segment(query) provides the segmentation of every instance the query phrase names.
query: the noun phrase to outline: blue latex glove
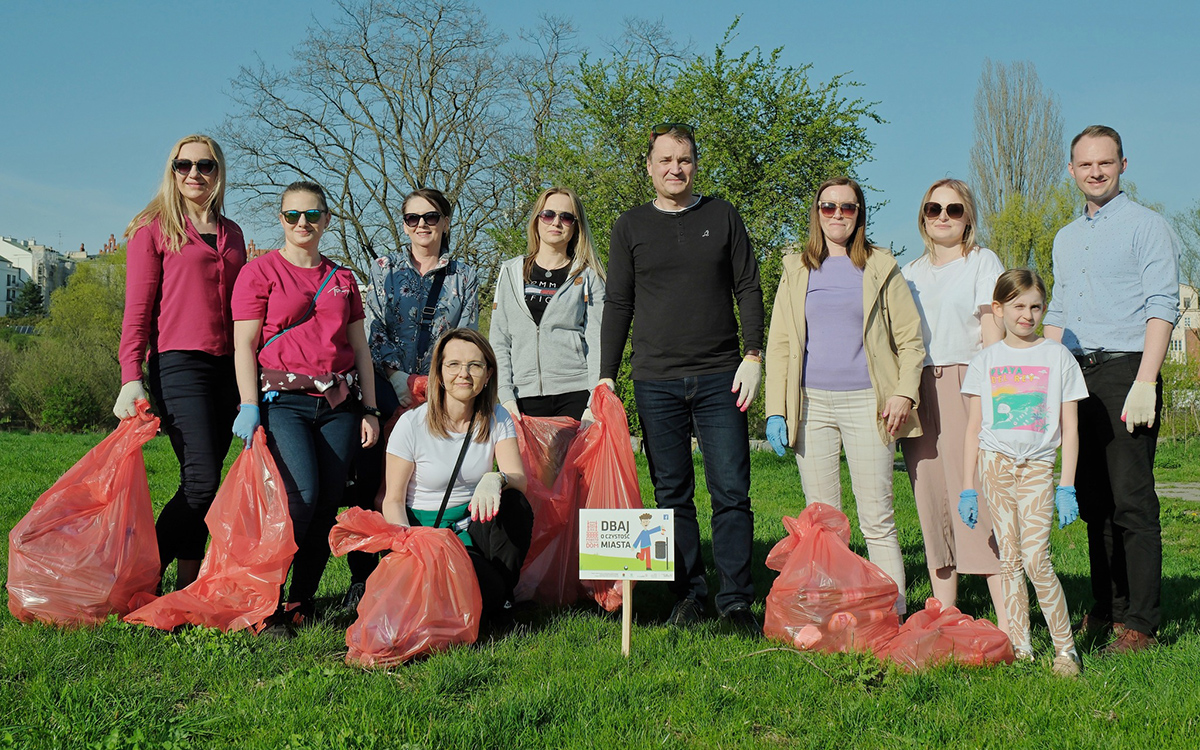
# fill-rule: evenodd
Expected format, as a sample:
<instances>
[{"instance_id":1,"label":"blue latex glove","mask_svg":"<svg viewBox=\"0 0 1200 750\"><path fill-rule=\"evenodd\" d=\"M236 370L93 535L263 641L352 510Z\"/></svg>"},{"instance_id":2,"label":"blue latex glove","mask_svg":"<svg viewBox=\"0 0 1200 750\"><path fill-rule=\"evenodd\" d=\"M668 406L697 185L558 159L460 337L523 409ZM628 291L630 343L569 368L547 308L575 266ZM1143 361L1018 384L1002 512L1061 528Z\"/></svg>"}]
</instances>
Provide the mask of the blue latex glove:
<instances>
[{"instance_id":1,"label":"blue latex glove","mask_svg":"<svg viewBox=\"0 0 1200 750\"><path fill-rule=\"evenodd\" d=\"M974 529L977 523L978 517L978 494L976 490L968 489L960 492L960 499L958 507L959 514L962 520L969 528Z\"/></svg>"},{"instance_id":2,"label":"blue latex glove","mask_svg":"<svg viewBox=\"0 0 1200 750\"><path fill-rule=\"evenodd\" d=\"M1055 503L1059 518L1058 528L1062 528L1078 519L1079 511L1075 488L1071 486L1058 486L1055 492Z\"/></svg>"},{"instance_id":3,"label":"blue latex glove","mask_svg":"<svg viewBox=\"0 0 1200 750\"><path fill-rule=\"evenodd\" d=\"M258 405L252 404L240 404L238 414L232 427L232 432L244 441L244 446L248 447L260 422L259 409Z\"/></svg>"},{"instance_id":4,"label":"blue latex glove","mask_svg":"<svg viewBox=\"0 0 1200 750\"><path fill-rule=\"evenodd\" d=\"M785 417L778 415L768 416L766 427L766 436L769 443L780 458L785 455L785 450L788 446L787 437L787 427Z\"/></svg>"}]
</instances>

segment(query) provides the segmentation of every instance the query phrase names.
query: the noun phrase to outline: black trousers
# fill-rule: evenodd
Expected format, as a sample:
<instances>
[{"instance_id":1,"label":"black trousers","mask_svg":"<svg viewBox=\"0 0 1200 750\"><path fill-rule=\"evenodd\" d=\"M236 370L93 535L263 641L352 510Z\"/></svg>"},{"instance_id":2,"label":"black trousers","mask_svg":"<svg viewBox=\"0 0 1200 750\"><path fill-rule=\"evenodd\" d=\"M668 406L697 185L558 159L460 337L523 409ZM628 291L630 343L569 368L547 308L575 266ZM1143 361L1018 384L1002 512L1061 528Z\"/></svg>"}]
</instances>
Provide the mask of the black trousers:
<instances>
[{"instance_id":1,"label":"black trousers","mask_svg":"<svg viewBox=\"0 0 1200 750\"><path fill-rule=\"evenodd\" d=\"M205 516L220 485L222 468L232 440L232 428L239 401L232 356L217 356L198 351L168 351L151 356L148 369L148 386L161 420L161 430L168 436L180 466L180 487L157 518L156 533L163 568L174 559L199 560L203 557L208 536Z\"/></svg>"},{"instance_id":2,"label":"black trousers","mask_svg":"<svg viewBox=\"0 0 1200 750\"><path fill-rule=\"evenodd\" d=\"M1099 619L1125 623L1128 628L1153 636L1161 623L1160 602L1162 559L1160 508L1154 485L1153 466L1162 408L1162 379L1157 381L1157 404L1154 427L1138 427L1131 435L1119 417L1140 363L1139 356L1125 356L1083 370L1090 396L1079 404L1080 453L1076 481L1081 518L1087 523L1092 590L1095 603L1090 613Z\"/></svg>"},{"instance_id":3,"label":"black trousers","mask_svg":"<svg viewBox=\"0 0 1200 750\"><path fill-rule=\"evenodd\" d=\"M384 464L386 453L385 441L380 438L372 448L360 448L354 460L352 471L354 486L348 489L348 504L366 510L374 510L374 500L383 481ZM374 371L377 408L381 410L380 426L381 430L400 406L395 392L382 369L377 366ZM347 554L347 561L351 576L351 583L363 583L377 567L381 554L354 551Z\"/></svg>"},{"instance_id":4,"label":"black trousers","mask_svg":"<svg viewBox=\"0 0 1200 750\"><path fill-rule=\"evenodd\" d=\"M512 488L502 492L500 510L490 522L473 521L468 529L474 546L467 549L475 570L482 596L484 622L503 611L504 604L512 599L524 561L530 547L534 520L532 508L524 494Z\"/></svg>"},{"instance_id":5,"label":"black trousers","mask_svg":"<svg viewBox=\"0 0 1200 750\"><path fill-rule=\"evenodd\" d=\"M591 393L585 390L535 397L517 398L518 407L523 415L538 417L556 417L563 416L580 419L587 406Z\"/></svg>"}]
</instances>

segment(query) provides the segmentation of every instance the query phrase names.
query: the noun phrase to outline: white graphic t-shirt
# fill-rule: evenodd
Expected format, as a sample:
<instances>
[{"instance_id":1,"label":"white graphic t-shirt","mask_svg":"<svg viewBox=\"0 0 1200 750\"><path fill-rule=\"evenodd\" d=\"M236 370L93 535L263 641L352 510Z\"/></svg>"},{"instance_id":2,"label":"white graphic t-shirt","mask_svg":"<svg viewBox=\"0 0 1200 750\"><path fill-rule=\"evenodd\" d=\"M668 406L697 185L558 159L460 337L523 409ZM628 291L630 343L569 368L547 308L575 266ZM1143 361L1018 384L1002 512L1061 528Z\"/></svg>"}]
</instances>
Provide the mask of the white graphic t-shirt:
<instances>
[{"instance_id":1,"label":"white graphic t-shirt","mask_svg":"<svg viewBox=\"0 0 1200 750\"><path fill-rule=\"evenodd\" d=\"M1031 347L1015 349L1002 341L984 349L970 361L961 392L980 397L982 412L981 449L1002 453L1018 461L1054 461L1057 449L1061 442L1061 403L1086 399L1088 393L1081 369L1069 350L1057 342L1046 339Z\"/></svg>"}]
</instances>

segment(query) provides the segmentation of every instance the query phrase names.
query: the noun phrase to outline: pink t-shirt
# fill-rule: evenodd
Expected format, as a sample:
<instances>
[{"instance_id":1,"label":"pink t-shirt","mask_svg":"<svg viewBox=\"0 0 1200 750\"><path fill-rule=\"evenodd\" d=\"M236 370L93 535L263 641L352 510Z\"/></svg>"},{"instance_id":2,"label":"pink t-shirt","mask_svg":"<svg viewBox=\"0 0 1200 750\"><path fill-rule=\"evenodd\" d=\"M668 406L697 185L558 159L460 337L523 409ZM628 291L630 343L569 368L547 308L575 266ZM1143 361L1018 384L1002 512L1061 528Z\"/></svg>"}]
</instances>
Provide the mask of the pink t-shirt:
<instances>
[{"instance_id":1,"label":"pink t-shirt","mask_svg":"<svg viewBox=\"0 0 1200 750\"><path fill-rule=\"evenodd\" d=\"M233 293L232 310L234 320L263 320L258 358L261 367L314 376L348 372L355 367L354 352L348 340L348 324L365 318L357 282L351 270L341 267L322 290L311 315L264 349L263 345L273 336L301 318L334 264L322 255L319 265L311 269L299 267L288 262L277 249L249 262L239 276Z\"/></svg>"},{"instance_id":2,"label":"pink t-shirt","mask_svg":"<svg viewBox=\"0 0 1200 750\"><path fill-rule=\"evenodd\" d=\"M168 250L157 220L138 229L127 243L125 308L118 356L123 384L138 379L147 355L166 351L193 350L219 356L231 355L233 350L230 302L236 278L246 261L243 233L236 223L221 217L218 223L217 250L212 250L190 222L186 220L186 239L178 252Z\"/></svg>"}]
</instances>

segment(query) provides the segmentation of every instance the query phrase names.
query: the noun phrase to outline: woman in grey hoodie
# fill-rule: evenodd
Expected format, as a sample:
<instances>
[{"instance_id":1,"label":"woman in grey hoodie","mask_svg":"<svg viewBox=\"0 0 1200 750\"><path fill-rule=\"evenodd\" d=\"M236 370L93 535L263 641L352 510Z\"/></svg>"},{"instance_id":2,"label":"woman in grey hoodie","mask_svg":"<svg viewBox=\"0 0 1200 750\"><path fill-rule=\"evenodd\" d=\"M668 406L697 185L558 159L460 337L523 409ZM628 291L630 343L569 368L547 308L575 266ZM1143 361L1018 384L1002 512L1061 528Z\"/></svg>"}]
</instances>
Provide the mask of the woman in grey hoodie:
<instances>
[{"instance_id":1,"label":"woman in grey hoodie","mask_svg":"<svg viewBox=\"0 0 1200 750\"><path fill-rule=\"evenodd\" d=\"M595 254L583 207L575 191L555 186L540 193L527 225L528 253L503 262L497 282L489 337L497 355L499 399L512 416L566 416L589 419L587 404L590 392L599 379L599 337L604 298L604 271Z\"/></svg>"}]
</instances>

